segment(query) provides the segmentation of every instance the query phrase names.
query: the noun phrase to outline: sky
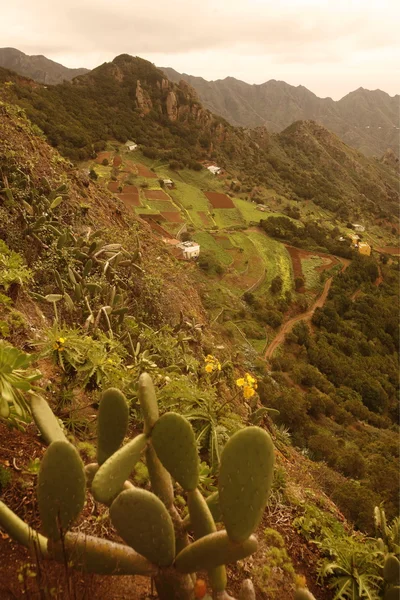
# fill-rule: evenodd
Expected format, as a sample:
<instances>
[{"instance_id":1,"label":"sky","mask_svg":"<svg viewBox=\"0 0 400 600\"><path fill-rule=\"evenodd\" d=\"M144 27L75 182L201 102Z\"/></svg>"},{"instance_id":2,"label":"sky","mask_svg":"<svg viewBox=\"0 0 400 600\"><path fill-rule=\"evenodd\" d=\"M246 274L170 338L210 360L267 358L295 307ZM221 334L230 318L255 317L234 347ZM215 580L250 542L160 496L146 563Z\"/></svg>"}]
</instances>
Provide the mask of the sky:
<instances>
[{"instance_id":1,"label":"sky","mask_svg":"<svg viewBox=\"0 0 400 600\"><path fill-rule=\"evenodd\" d=\"M262 83L271 79L283 80L292 85L303 85L321 97L332 97L335 101L356 88L381 89L392 95L400 92L400 37L397 30L400 20L400 2L395 0L125 0L10 0L2 6L0 22L0 47L14 47L28 54L42 54L69 67L93 68L123 53L144 58L160 66L213 80L232 76L250 83Z\"/></svg>"}]
</instances>

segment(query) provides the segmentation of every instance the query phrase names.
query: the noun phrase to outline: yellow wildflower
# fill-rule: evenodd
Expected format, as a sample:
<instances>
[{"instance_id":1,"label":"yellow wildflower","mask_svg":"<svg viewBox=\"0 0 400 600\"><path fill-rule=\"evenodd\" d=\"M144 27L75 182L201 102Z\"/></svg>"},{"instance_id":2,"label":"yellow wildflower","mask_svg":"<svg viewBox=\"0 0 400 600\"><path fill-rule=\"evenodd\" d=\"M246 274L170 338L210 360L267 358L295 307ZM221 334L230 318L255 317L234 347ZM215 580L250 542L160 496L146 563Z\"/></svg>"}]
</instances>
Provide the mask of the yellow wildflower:
<instances>
[{"instance_id":1,"label":"yellow wildflower","mask_svg":"<svg viewBox=\"0 0 400 600\"><path fill-rule=\"evenodd\" d=\"M244 378L240 378L236 380L236 384L238 387L242 387L245 385L245 381Z\"/></svg>"},{"instance_id":2,"label":"yellow wildflower","mask_svg":"<svg viewBox=\"0 0 400 600\"><path fill-rule=\"evenodd\" d=\"M207 364L205 367L205 371L208 373L211 373L212 372L214 368L212 364Z\"/></svg>"},{"instance_id":3,"label":"yellow wildflower","mask_svg":"<svg viewBox=\"0 0 400 600\"><path fill-rule=\"evenodd\" d=\"M255 390L251 387L249 386L245 386L243 391L244 395L244 398L247 399L251 398L255 394Z\"/></svg>"},{"instance_id":4,"label":"yellow wildflower","mask_svg":"<svg viewBox=\"0 0 400 600\"><path fill-rule=\"evenodd\" d=\"M61 337L58 339L58 341L60 344L64 344L65 342L65 338Z\"/></svg>"}]
</instances>

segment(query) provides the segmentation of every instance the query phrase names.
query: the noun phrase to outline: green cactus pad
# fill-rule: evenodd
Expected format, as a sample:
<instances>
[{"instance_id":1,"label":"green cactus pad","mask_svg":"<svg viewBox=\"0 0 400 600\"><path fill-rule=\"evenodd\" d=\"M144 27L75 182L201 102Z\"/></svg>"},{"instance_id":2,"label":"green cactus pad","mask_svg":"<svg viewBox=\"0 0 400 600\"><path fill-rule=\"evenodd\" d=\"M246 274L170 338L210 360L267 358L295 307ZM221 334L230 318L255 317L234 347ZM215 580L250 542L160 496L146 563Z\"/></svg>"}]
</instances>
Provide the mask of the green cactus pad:
<instances>
[{"instance_id":1,"label":"green cactus pad","mask_svg":"<svg viewBox=\"0 0 400 600\"><path fill-rule=\"evenodd\" d=\"M193 490L197 487L199 480L199 462L194 432L189 422L183 417L176 413L171 412L163 415L156 423L152 431L152 442L158 457L163 465L177 482L187 491Z\"/></svg>"},{"instance_id":2,"label":"green cactus pad","mask_svg":"<svg viewBox=\"0 0 400 600\"><path fill-rule=\"evenodd\" d=\"M390 584L396 585L400 583L400 563L396 556L391 554L386 557L384 564L383 575L385 581Z\"/></svg>"},{"instance_id":3,"label":"green cactus pad","mask_svg":"<svg viewBox=\"0 0 400 600\"><path fill-rule=\"evenodd\" d=\"M200 570L207 570L245 558L256 551L258 546L257 539L253 536L241 543L233 543L225 530L209 534L196 541L182 550L176 558L175 565L178 570L183 573L191 573Z\"/></svg>"},{"instance_id":4,"label":"green cactus pad","mask_svg":"<svg viewBox=\"0 0 400 600\"><path fill-rule=\"evenodd\" d=\"M46 400L37 394L31 396L31 409L33 418L44 439L48 445L55 441L63 441L67 442L67 439L61 427L57 418L56 418Z\"/></svg>"},{"instance_id":5,"label":"green cactus pad","mask_svg":"<svg viewBox=\"0 0 400 600\"><path fill-rule=\"evenodd\" d=\"M294 600L315 600L315 598L313 594L306 588L298 588L295 593Z\"/></svg>"},{"instance_id":6,"label":"green cactus pad","mask_svg":"<svg viewBox=\"0 0 400 600\"><path fill-rule=\"evenodd\" d=\"M219 478L219 502L225 526L231 540L235 542L244 542L256 528L261 520L273 479L274 451L271 439L267 432L260 428L253 426L242 429L235 433L227 443L222 453Z\"/></svg>"},{"instance_id":7,"label":"green cactus pad","mask_svg":"<svg viewBox=\"0 0 400 600\"><path fill-rule=\"evenodd\" d=\"M218 491L217 491L209 495L205 500L213 518L215 523L223 522L223 519L220 508L219 501L219 495ZM183 520L183 525L186 529L190 528L191 524L190 513Z\"/></svg>"},{"instance_id":8,"label":"green cactus pad","mask_svg":"<svg viewBox=\"0 0 400 600\"><path fill-rule=\"evenodd\" d=\"M46 538L38 533L22 520L0 500L0 525L10 536L14 540L34 551L37 556L48 557L47 546L47 538Z\"/></svg>"},{"instance_id":9,"label":"green cactus pad","mask_svg":"<svg viewBox=\"0 0 400 600\"><path fill-rule=\"evenodd\" d=\"M117 388L110 388L103 393L101 399L99 407L97 430L98 447L97 448L97 460L99 465L103 464L112 454L118 450L122 443L127 432L129 417L129 411L127 402L125 397Z\"/></svg>"},{"instance_id":10,"label":"green cactus pad","mask_svg":"<svg viewBox=\"0 0 400 600\"><path fill-rule=\"evenodd\" d=\"M207 535L216 531L216 526L209 507L197 487L195 490L188 492L187 499L191 525L193 530L195 539L199 539ZM227 583L226 567L222 565L208 571L209 580L214 591L216 592L225 590Z\"/></svg>"},{"instance_id":11,"label":"green cactus pad","mask_svg":"<svg viewBox=\"0 0 400 600\"><path fill-rule=\"evenodd\" d=\"M122 492L113 502L110 509L111 520L118 533L124 540L130 546L153 563L161 567L172 565L175 555L175 536L172 520L166 508L159 498L150 492L136 487L136 489Z\"/></svg>"},{"instance_id":12,"label":"green cactus pad","mask_svg":"<svg viewBox=\"0 0 400 600\"><path fill-rule=\"evenodd\" d=\"M144 433L148 436L159 417L159 413L155 389L151 378L148 373L142 373L139 378L138 385L138 396L144 419Z\"/></svg>"},{"instance_id":13,"label":"green cactus pad","mask_svg":"<svg viewBox=\"0 0 400 600\"><path fill-rule=\"evenodd\" d=\"M130 475L139 459L142 451L146 445L147 441L145 434L140 434L109 457L107 461L102 464L94 477L91 489L93 495L96 500L105 504L109 504L122 489L125 481Z\"/></svg>"},{"instance_id":14,"label":"green cactus pad","mask_svg":"<svg viewBox=\"0 0 400 600\"><path fill-rule=\"evenodd\" d=\"M128 546L92 536L88 536L81 533L70 533L65 536L63 542L49 542L49 555L62 563L66 560L75 568L91 573L106 575L157 575L158 568Z\"/></svg>"},{"instance_id":15,"label":"green cactus pad","mask_svg":"<svg viewBox=\"0 0 400 600\"><path fill-rule=\"evenodd\" d=\"M400 596L400 587L398 586L394 586L385 591L384 596L384 600L399 600Z\"/></svg>"},{"instance_id":16,"label":"green cactus pad","mask_svg":"<svg viewBox=\"0 0 400 600\"><path fill-rule=\"evenodd\" d=\"M163 466L158 458L150 440L146 449L145 455L146 459L146 463L149 473L152 491L157 495L167 508L171 507L174 501L173 487L171 477L167 470Z\"/></svg>"},{"instance_id":17,"label":"green cactus pad","mask_svg":"<svg viewBox=\"0 0 400 600\"><path fill-rule=\"evenodd\" d=\"M199 490L195 488L195 490L188 492L187 499L191 525L193 530L195 539L199 539L212 532L216 531L216 526L209 508L205 500Z\"/></svg>"},{"instance_id":18,"label":"green cactus pad","mask_svg":"<svg viewBox=\"0 0 400 600\"><path fill-rule=\"evenodd\" d=\"M69 442L61 441L55 441L48 448L41 462L38 478L37 493L39 510L45 534L52 539L57 541L60 537L61 530L65 533L68 528L77 517L83 508L85 499L86 479L83 463L76 449Z\"/></svg>"}]
</instances>

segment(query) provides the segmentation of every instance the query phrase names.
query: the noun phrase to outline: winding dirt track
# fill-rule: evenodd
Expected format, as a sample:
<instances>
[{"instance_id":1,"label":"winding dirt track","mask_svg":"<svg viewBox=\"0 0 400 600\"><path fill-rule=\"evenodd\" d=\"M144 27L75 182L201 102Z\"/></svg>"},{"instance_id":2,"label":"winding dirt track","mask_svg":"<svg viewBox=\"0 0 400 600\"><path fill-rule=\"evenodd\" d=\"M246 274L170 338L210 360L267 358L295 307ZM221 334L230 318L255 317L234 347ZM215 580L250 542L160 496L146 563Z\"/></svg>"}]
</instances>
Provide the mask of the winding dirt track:
<instances>
[{"instance_id":1,"label":"winding dirt track","mask_svg":"<svg viewBox=\"0 0 400 600\"><path fill-rule=\"evenodd\" d=\"M273 341L266 350L264 355L264 359L267 360L271 359L273 354L279 345L280 345L284 342L285 336L292 328L294 324L300 321L304 321L309 322L317 308L321 308L325 303L334 277L332 275L325 283L323 291L309 310L288 320L282 325ZM350 263L349 260L342 258L337 258L343 265L341 272L345 270Z\"/></svg>"}]
</instances>

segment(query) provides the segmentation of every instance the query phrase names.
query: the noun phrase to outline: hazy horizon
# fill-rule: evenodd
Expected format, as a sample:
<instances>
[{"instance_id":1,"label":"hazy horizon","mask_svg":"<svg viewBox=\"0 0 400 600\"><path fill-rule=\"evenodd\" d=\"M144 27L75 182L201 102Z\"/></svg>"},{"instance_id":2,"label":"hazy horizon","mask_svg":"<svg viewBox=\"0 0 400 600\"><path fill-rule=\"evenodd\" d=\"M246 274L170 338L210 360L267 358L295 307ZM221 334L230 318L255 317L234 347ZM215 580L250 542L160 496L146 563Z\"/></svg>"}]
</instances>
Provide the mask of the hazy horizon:
<instances>
[{"instance_id":1,"label":"hazy horizon","mask_svg":"<svg viewBox=\"0 0 400 600\"><path fill-rule=\"evenodd\" d=\"M46 0L36 0L33 6L28 0L16 0L4 8L0 25L1 46L16 48L30 55L41 54L70 68L85 67L91 69L123 53L144 58L155 64L212 81L232 77L254 85L273 80L283 81L294 86L302 85L321 97L330 97L337 100L360 87L371 90L380 89L393 96L400 92L400 46L396 25L400 20L400 3L394 0L337 0L334 5L326 0L285 0L279 4L268 0L249 0L245 4L239 0L204 0L201 4L179 0L153 0L151 7L143 1L114 0L111 6L106 0L86 0L84 4L75 0L66 0L60 5L48 6Z\"/></svg>"}]
</instances>

